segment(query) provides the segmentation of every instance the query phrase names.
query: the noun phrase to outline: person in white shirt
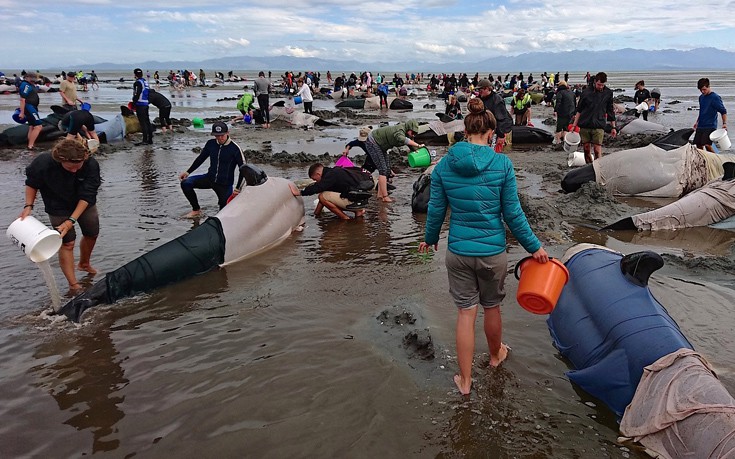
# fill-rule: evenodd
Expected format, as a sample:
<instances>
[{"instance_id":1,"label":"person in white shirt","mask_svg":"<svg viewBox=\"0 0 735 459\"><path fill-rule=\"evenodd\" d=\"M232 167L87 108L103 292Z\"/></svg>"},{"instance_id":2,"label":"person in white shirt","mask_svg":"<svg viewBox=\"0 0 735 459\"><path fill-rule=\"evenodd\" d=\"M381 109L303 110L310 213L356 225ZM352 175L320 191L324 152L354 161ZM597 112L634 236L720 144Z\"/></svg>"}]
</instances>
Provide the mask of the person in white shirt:
<instances>
[{"instance_id":1,"label":"person in white shirt","mask_svg":"<svg viewBox=\"0 0 735 459\"><path fill-rule=\"evenodd\" d=\"M313 114L312 108L313 100L312 94L310 89L308 85L304 84L304 78L298 78L297 83L299 88L294 97L301 96L304 107L304 112L309 114Z\"/></svg>"}]
</instances>

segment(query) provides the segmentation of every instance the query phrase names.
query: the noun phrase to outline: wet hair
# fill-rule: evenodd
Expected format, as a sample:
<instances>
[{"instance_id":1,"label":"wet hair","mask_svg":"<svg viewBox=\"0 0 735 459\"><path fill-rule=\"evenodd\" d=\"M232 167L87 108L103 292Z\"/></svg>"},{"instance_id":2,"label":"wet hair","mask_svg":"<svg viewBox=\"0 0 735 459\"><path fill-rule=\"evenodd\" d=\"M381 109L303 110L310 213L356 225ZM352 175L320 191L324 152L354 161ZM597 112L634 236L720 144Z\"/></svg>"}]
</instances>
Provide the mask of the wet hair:
<instances>
[{"instance_id":1,"label":"wet hair","mask_svg":"<svg viewBox=\"0 0 735 459\"><path fill-rule=\"evenodd\" d=\"M697 86L700 90L705 87L709 87L710 86L710 82L708 78L700 78L698 81Z\"/></svg>"},{"instance_id":2,"label":"wet hair","mask_svg":"<svg viewBox=\"0 0 735 459\"><path fill-rule=\"evenodd\" d=\"M473 98L468 102L467 107L470 113L464 118L465 130L466 135L483 134L491 130L495 130L496 126L496 120L494 116L491 112L486 110L483 101L478 98Z\"/></svg>"},{"instance_id":3,"label":"wet hair","mask_svg":"<svg viewBox=\"0 0 735 459\"><path fill-rule=\"evenodd\" d=\"M86 159L86 158L89 153L87 146L76 139L62 139L55 144L51 152L52 157L56 162L69 161L77 161Z\"/></svg>"},{"instance_id":4,"label":"wet hair","mask_svg":"<svg viewBox=\"0 0 735 459\"><path fill-rule=\"evenodd\" d=\"M636 83L636 86L645 86L644 80L641 80Z\"/></svg>"},{"instance_id":5,"label":"wet hair","mask_svg":"<svg viewBox=\"0 0 735 459\"><path fill-rule=\"evenodd\" d=\"M324 166L320 163L315 163L311 165L308 170L308 176L311 178L313 174L320 170Z\"/></svg>"},{"instance_id":6,"label":"wet hair","mask_svg":"<svg viewBox=\"0 0 735 459\"><path fill-rule=\"evenodd\" d=\"M138 68L134 69L134 75L137 77L142 77L143 75L142 69Z\"/></svg>"},{"instance_id":7,"label":"wet hair","mask_svg":"<svg viewBox=\"0 0 735 459\"><path fill-rule=\"evenodd\" d=\"M595 75L595 80L602 83L606 83L607 81L607 74L604 72L600 72Z\"/></svg>"}]
</instances>

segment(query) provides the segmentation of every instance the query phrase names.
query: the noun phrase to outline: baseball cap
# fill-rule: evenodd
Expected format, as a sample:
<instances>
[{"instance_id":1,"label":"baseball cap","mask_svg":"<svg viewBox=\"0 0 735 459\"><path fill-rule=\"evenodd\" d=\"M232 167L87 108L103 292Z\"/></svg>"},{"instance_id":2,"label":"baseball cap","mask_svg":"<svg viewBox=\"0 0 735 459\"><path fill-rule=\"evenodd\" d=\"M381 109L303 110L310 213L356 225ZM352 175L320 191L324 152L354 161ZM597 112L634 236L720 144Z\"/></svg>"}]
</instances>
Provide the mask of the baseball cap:
<instances>
[{"instance_id":1,"label":"baseball cap","mask_svg":"<svg viewBox=\"0 0 735 459\"><path fill-rule=\"evenodd\" d=\"M492 89L492 85L489 79L481 79L478 83L476 89L479 90L483 88L488 88Z\"/></svg>"},{"instance_id":2,"label":"baseball cap","mask_svg":"<svg viewBox=\"0 0 735 459\"><path fill-rule=\"evenodd\" d=\"M228 127L226 123L219 121L216 122L212 124L212 135L216 135L227 134L228 132Z\"/></svg>"},{"instance_id":3,"label":"baseball cap","mask_svg":"<svg viewBox=\"0 0 735 459\"><path fill-rule=\"evenodd\" d=\"M362 141L366 141L371 131L372 130L368 127L361 127L359 131L358 140Z\"/></svg>"}]
</instances>

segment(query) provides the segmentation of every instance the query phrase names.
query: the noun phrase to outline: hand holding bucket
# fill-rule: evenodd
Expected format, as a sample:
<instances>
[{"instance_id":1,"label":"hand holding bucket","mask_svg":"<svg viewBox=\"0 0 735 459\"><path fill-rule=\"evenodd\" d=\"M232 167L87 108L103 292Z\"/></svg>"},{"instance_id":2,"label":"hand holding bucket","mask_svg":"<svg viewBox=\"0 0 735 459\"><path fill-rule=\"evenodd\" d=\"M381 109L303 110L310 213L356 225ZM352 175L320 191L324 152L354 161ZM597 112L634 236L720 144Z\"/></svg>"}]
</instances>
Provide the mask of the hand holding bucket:
<instances>
[{"instance_id":1,"label":"hand holding bucket","mask_svg":"<svg viewBox=\"0 0 735 459\"><path fill-rule=\"evenodd\" d=\"M49 228L44 224L31 216L26 216L24 219L18 218L9 226L6 233L13 243L19 247L30 260L36 263L43 262L54 256L58 251L62 244L62 239L59 232Z\"/></svg>"},{"instance_id":2,"label":"hand holding bucket","mask_svg":"<svg viewBox=\"0 0 735 459\"><path fill-rule=\"evenodd\" d=\"M518 262L515 268L515 275L519 282L516 298L519 304L528 311L535 314L548 314L552 312L558 300L562 290L569 278L569 273L564 264L555 259L551 259L546 263L539 263L531 257L526 257Z\"/></svg>"}]
</instances>

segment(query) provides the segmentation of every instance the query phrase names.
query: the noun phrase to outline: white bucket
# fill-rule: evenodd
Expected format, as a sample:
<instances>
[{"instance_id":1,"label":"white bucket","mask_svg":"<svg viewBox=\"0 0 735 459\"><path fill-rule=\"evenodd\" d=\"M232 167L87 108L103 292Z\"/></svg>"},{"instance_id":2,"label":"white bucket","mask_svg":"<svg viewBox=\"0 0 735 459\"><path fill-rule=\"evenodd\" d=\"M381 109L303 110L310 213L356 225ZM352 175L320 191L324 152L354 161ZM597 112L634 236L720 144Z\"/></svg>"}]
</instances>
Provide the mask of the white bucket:
<instances>
[{"instance_id":1,"label":"white bucket","mask_svg":"<svg viewBox=\"0 0 735 459\"><path fill-rule=\"evenodd\" d=\"M29 216L22 220L18 218L7 229L7 235L15 245L17 245L30 260L36 263L42 262L47 260L56 254L62 245L62 239L59 232L50 228L32 216Z\"/></svg>"},{"instance_id":2,"label":"white bucket","mask_svg":"<svg viewBox=\"0 0 735 459\"><path fill-rule=\"evenodd\" d=\"M563 148L567 153L571 153L575 152L577 148L581 141L581 138L579 134L575 132L567 132L564 137L564 143Z\"/></svg>"},{"instance_id":3,"label":"white bucket","mask_svg":"<svg viewBox=\"0 0 735 459\"><path fill-rule=\"evenodd\" d=\"M583 152L574 151L569 153L567 162L569 167L580 167L586 165L585 157Z\"/></svg>"},{"instance_id":4,"label":"white bucket","mask_svg":"<svg viewBox=\"0 0 735 459\"><path fill-rule=\"evenodd\" d=\"M731 142L728 136L728 131L725 129L718 129L710 134L710 140L716 145L717 149L721 151L730 149L731 145Z\"/></svg>"},{"instance_id":5,"label":"white bucket","mask_svg":"<svg viewBox=\"0 0 735 459\"><path fill-rule=\"evenodd\" d=\"M638 113L641 113L648 110L649 108L648 104L644 101L645 102L642 102L634 108L636 109Z\"/></svg>"},{"instance_id":6,"label":"white bucket","mask_svg":"<svg viewBox=\"0 0 735 459\"><path fill-rule=\"evenodd\" d=\"M92 154L96 153L100 145L100 142L96 139L89 139L87 142L87 147Z\"/></svg>"}]
</instances>

